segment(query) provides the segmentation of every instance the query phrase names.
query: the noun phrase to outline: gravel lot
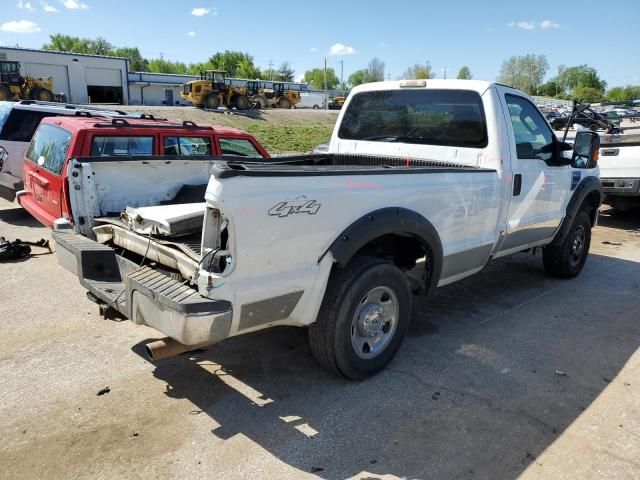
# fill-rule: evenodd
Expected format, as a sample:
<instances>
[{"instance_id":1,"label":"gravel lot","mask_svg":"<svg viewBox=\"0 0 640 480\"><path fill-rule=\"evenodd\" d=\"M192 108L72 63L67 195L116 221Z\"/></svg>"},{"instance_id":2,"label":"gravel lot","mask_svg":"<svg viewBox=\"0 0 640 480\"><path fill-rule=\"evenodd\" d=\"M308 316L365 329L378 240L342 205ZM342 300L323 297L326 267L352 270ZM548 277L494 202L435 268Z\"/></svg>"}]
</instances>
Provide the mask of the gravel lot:
<instances>
[{"instance_id":1,"label":"gravel lot","mask_svg":"<svg viewBox=\"0 0 640 480\"><path fill-rule=\"evenodd\" d=\"M152 364L143 357L143 345L155 333L127 322L103 321L74 276L57 266L53 254L0 265L0 478L205 478L209 479L356 478L446 478L467 479L538 478L640 478L640 325L637 308L640 289L640 219L603 216L593 238L592 253L581 276L568 282L545 277L539 257L523 254L497 261L477 276L439 290L434 298L418 299L410 332L398 355L386 371L361 383L345 382L320 370L311 357L304 329L282 328L230 339L205 352L184 355ZM0 236L33 240L50 237L49 231L6 202L0 204ZM108 386L110 393L96 394Z\"/></svg>"}]
</instances>

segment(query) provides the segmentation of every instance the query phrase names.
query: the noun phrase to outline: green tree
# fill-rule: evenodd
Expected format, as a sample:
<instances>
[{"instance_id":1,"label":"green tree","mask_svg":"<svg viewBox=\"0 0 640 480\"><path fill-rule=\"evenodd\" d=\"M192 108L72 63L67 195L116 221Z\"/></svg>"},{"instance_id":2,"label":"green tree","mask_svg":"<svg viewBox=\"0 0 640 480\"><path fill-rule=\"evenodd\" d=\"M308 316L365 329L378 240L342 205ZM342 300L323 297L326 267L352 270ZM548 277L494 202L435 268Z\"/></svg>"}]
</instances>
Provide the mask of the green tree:
<instances>
[{"instance_id":1,"label":"green tree","mask_svg":"<svg viewBox=\"0 0 640 480\"><path fill-rule=\"evenodd\" d=\"M585 64L577 66L569 67L562 65L558 68L558 74L554 79L560 89L566 93L574 92L579 87L589 87L598 90L600 93L604 93L606 86L606 82L599 77L596 69Z\"/></svg>"},{"instance_id":2,"label":"green tree","mask_svg":"<svg viewBox=\"0 0 640 480\"><path fill-rule=\"evenodd\" d=\"M306 71L304 75L304 81L309 84L312 88L317 89L324 89L324 68L314 68L314 69ZM339 79L337 77L333 68L326 68L326 75L327 89L332 90L336 88L339 83Z\"/></svg>"},{"instance_id":3,"label":"green tree","mask_svg":"<svg viewBox=\"0 0 640 480\"><path fill-rule=\"evenodd\" d=\"M601 101L604 97L603 93L597 88L586 86L580 85L574 89L573 94L574 99L580 102L590 103L595 102Z\"/></svg>"},{"instance_id":4,"label":"green tree","mask_svg":"<svg viewBox=\"0 0 640 480\"><path fill-rule=\"evenodd\" d=\"M462 66L459 71L457 77L457 79L464 79L469 80L473 78L473 77L468 66Z\"/></svg>"},{"instance_id":5,"label":"green tree","mask_svg":"<svg viewBox=\"0 0 640 480\"><path fill-rule=\"evenodd\" d=\"M293 82L295 75L295 71L291 67L290 63L285 61L280 66L277 73L277 80L285 82Z\"/></svg>"},{"instance_id":6,"label":"green tree","mask_svg":"<svg viewBox=\"0 0 640 480\"><path fill-rule=\"evenodd\" d=\"M353 87L363 84L368 82L368 69L362 69L354 72L348 77L348 83Z\"/></svg>"},{"instance_id":7,"label":"green tree","mask_svg":"<svg viewBox=\"0 0 640 480\"><path fill-rule=\"evenodd\" d=\"M278 74L277 70L276 70L272 68L267 68L262 72L262 76L261 78L265 80L277 80Z\"/></svg>"},{"instance_id":8,"label":"green tree","mask_svg":"<svg viewBox=\"0 0 640 480\"><path fill-rule=\"evenodd\" d=\"M536 94L536 90L542 83L542 81L548 69L548 61L544 55L529 54L522 56L512 56L503 62L500 73L498 77L498 82L505 84L524 91L528 94Z\"/></svg>"},{"instance_id":9,"label":"green tree","mask_svg":"<svg viewBox=\"0 0 640 480\"><path fill-rule=\"evenodd\" d=\"M218 52L209 58L207 63L211 65L211 69L215 69L226 70L228 77L254 78L257 70L254 64L252 56L245 52L225 50L224 52Z\"/></svg>"},{"instance_id":10,"label":"green tree","mask_svg":"<svg viewBox=\"0 0 640 480\"><path fill-rule=\"evenodd\" d=\"M385 76L385 63L375 56L369 63L367 69L367 83L372 82L383 81Z\"/></svg>"},{"instance_id":11,"label":"green tree","mask_svg":"<svg viewBox=\"0 0 640 480\"><path fill-rule=\"evenodd\" d=\"M107 40L101 37L94 39L76 37L62 34L52 34L50 37L50 42L42 46L43 50L57 51L75 53L101 55L111 55L114 48Z\"/></svg>"},{"instance_id":12,"label":"green tree","mask_svg":"<svg viewBox=\"0 0 640 480\"><path fill-rule=\"evenodd\" d=\"M403 75L403 79L427 79L431 78L432 74L432 68L430 62L423 64L416 64L406 70Z\"/></svg>"},{"instance_id":13,"label":"green tree","mask_svg":"<svg viewBox=\"0 0 640 480\"><path fill-rule=\"evenodd\" d=\"M156 73L183 74L187 73L187 66L183 63L175 60L175 62L161 58L157 59L151 59L148 61L149 67L149 72Z\"/></svg>"},{"instance_id":14,"label":"green tree","mask_svg":"<svg viewBox=\"0 0 640 480\"><path fill-rule=\"evenodd\" d=\"M111 53L114 56L128 58L129 60L129 69L132 71L149 71L149 61L142 57L138 48L136 47L133 48L129 47L115 48Z\"/></svg>"},{"instance_id":15,"label":"green tree","mask_svg":"<svg viewBox=\"0 0 640 480\"><path fill-rule=\"evenodd\" d=\"M614 87L609 90L606 94L606 100L611 101L625 102L635 100L640 100L640 86L632 86L628 85L624 87Z\"/></svg>"},{"instance_id":16,"label":"green tree","mask_svg":"<svg viewBox=\"0 0 640 480\"><path fill-rule=\"evenodd\" d=\"M543 84L538 87L538 94L544 96L550 97L554 97L562 91L554 80L551 80Z\"/></svg>"}]
</instances>

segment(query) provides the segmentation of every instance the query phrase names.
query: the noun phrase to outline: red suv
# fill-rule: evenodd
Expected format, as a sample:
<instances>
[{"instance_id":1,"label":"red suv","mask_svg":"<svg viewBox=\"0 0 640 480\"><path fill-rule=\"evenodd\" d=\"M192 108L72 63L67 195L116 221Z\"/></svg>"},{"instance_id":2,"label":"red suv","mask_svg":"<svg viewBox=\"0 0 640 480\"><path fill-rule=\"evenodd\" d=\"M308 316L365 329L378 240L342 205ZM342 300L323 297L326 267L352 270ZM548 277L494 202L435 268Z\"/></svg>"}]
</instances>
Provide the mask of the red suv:
<instances>
[{"instance_id":1,"label":"red suv","mask_svg":"<svg viewBox=\"0 0 640 480\"><path fill-rule=\"evenodd\" d=\"M197 125L192 122L165 121L152 119L114 119L91 117L52 117L43 119L27 150L24 169L24 190L17 193L18 203L43 224L51 228L55 220L61 217L71 220L66 172L69 159L77 157L109 157L154 156L216 156L226 154L245 156L270 157L266 151L253 136L243 131L227 127ZM126 166L122 173L126 176Z\"/></svg>"}]
</instances>

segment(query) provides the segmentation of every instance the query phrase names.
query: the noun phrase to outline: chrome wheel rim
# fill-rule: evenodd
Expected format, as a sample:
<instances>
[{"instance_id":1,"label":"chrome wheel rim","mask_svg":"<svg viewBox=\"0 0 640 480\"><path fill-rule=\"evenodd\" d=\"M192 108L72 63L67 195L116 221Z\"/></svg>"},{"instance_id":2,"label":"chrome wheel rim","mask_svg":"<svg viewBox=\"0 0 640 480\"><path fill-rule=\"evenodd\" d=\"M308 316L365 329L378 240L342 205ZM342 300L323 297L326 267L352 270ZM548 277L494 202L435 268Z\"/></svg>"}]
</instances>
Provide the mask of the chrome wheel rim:
<instances>
[{"instance_id":1,"label":"chrome wheel rim","mask_svg":"<svg viewBox=\"0 0 640 480\"><path fill-rule=\"evenodd\" d=\"M396 331L399 314L399 304L398 299L394 291L387 287L380 286L370 290L362 297L355 310L351 324L351 339L352 347L357 356L363 359L371 359L382 353L390 343Z\"/></svg>"}]
</instances>

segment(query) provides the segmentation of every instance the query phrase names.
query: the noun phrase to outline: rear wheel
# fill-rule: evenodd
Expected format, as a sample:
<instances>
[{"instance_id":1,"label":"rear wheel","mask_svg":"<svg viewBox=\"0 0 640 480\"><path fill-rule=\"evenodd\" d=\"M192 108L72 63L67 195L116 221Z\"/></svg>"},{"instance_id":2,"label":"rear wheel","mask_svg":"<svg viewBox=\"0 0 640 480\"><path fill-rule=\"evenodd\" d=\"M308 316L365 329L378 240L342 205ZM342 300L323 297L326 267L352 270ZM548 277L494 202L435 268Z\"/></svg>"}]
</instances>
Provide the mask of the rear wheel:
<instances>
[{"instance_id":1,"label":"rear wheel","mask_svg":"<svg viewBox=\"0 0 640 480\"><path fill-rule=\"evenodd\" d=\"M205 96L204 101L204 108L209 109L216 109L219 107L220 103L220 99L218 95L214 93L209 93Z\"/></svg>"},{"instance_id":2,"label":"rear wheel","mask_svg":"<svg viewBox=\"0 0 640 480\"><path fill-rule=\"evenodd\" d=\"M315 104L313 105L313 109L319 109L320 107L319 105Z\"/></svg>"},{"instance_id":3,"label":"rear wheel","mask_svg":"<svg viewBox=\"0 0 640 480\"><path fill-rule=\"evenodd\" d=\"M591 221L588 214L584 211L581 211L574 220L571 226L568 234L562 244L558 245L553 245L545 247L543 251L543 262L545 270L549 275L559 278L572 278L578 275L583 268L589 252L591 237Z\"/></svg>"},{"instance_id":4,"label":"rear wheel","mask_svg":"<svg viewBox=\"0 0 640 480\"><path fill-rule=\"evenodd\" d=\"M248 108L249 106L249 101L247 96L242 94L237 94L239 95L236 95L234 103L235 103L235 107L239 110L244 110Z\"/></svg>"},{"instance_id":5,"label":"rear wheel","mask_svg":"<svg viewBox=\"0 0 640 480\"><path fill-rule=\"evenodd\" d=\"M553 129L557 131L562 130L563 128L563 124L560 122L556 122L552 124Z\"/></svg>"},{"instance_id":6,"label":"rear wheel","mask_svg":"<svg viewBox=\"0 0 640 480\"><path fill-rule=\"evenodd\" d=\"M285 97L281 97L279 101L279 107L283 109L290 109L291 107L291 103L289 99Z\"/></svg>"},{"instance_id":7,"label":"rear wheel","mask_svg":"<svg viewBox=\"0 0 640 480\"><path fill-rule=\"evenodd\" d=\"M593 123L589 125L589 129L594 132L596 132L598 130L599 126L598 124L594 123Z\"/></svg>"},{"instance_id":8,"label":"rear wheel","mask_svg":"<svg viewBox=\"0 0 640 480\"><path fill-rule=\"evenodd\" d=\"M40 101L54 102L55 98L55 97L52 91L44 87L38 87L40 88L36 88L35 92L33 94L33 99Z\"/></svg>"},{"instance_id":9,"label":"rear wheel","mask_svg":"<svg viewBox=\"0 0 640 480\"><path fill-rule=\"evenodd\" d=\"M337 269L331 275L316 322L309 327L309 339L312 352L317 361L325 368L347 378L355 380L365 378L382 370L392 359L403 341L410 319L412 298L409 284L405 276L396 266L377 258L361 256L354 259L343 269Z\"/></svg>"},{"instance_id":10,"label":"rear wheel","mask_svg":"<svg viewBox=\"0 0 640 480\"><path fill-rule=\"evenodd\" d=\"M9 88L4 85L0 85L0 101L10 100L12 97L12 95L9 89Z\"/></svg>"}]
</instances>

